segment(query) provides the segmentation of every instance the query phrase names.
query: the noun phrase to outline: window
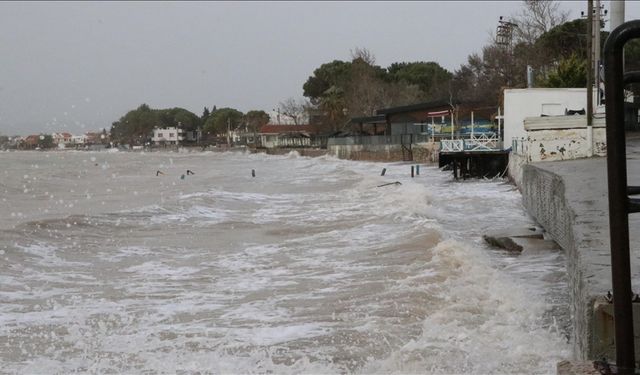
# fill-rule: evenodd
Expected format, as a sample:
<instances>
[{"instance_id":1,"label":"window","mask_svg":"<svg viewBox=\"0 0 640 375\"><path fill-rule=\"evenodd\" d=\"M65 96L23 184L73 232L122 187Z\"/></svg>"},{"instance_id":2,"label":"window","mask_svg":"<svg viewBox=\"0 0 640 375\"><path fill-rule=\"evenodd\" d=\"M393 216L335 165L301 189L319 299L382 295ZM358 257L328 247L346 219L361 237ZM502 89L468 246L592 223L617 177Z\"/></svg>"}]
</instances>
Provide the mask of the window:
<instances>
[{"instance_id":1,"label":"window","mask_svg":"<svg viewBox=\"0 0 640 375\"><path fill-rule=\"evenodd\" d=\"M162 138L163 137L163 133L158 133L158 138Z\"/></svg>"},{"instance_id":2,"label":"window","mask_svg":"<svg viewBox=\"0 0 640 375\"><path fill-rule=\"evenodd\" d=\"M174 133L169 133L169 138L173 138L174 137Z\"/></svg>"}]
</instances>

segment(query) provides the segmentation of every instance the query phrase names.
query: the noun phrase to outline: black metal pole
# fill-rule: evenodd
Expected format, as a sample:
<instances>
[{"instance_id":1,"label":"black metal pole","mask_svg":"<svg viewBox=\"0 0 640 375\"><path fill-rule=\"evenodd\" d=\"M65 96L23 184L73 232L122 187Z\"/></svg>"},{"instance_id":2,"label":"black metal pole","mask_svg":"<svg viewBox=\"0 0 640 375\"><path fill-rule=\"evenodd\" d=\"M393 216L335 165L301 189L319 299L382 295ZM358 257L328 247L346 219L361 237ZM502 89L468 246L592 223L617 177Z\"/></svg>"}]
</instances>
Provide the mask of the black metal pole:
<instances>
[{"instance_id":1,"label":"black metal pole","mask_svg":"<svg viewBox=\"0 0 640 375\"><path fill-rule=\"evenodd\" d=\"M629 199L627 193L627 182L626 159L624 124L624 89L623 52L624 44L631 39L640 37L640 21L631 21L620 26L611 32L605 44L605 80L607 159L611 253L612 278L615 330L616 364L619 368L630 369L635 368L635 358L630 264L628 219L629 209Z\"/></svg>"}]
</instances>

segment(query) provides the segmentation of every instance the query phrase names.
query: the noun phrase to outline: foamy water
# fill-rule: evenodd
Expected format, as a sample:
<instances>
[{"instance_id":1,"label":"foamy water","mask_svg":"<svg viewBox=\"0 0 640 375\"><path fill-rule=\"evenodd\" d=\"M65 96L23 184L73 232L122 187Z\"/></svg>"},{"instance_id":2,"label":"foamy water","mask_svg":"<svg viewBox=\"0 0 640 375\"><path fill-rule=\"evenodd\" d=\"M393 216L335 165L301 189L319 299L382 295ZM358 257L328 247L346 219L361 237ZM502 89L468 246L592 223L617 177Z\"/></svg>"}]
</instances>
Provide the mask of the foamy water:
<instances>
[{"instance_id":1,"label":"foamy water","mask_svg":"<svg viewBox=\"0 0 640 375\"><path fill-rule=\"evenodd\" d=\"M554 373L556 362L570 355L566 329L568 317L563 253L548 251L512 255L487 247L480 238L484 232L505 227L534 225L522 208L520 194L502 180L453 183L449 173L422 166L421 175L411 180L408 165L342 161L328 157L271 156L234 153L153 153L23 152L0 154L0 371L7 373L390 373ZM376 186L399 180L403 185ZM188 168L196 173L182 178Z\"/></svg>"}]
</instances>

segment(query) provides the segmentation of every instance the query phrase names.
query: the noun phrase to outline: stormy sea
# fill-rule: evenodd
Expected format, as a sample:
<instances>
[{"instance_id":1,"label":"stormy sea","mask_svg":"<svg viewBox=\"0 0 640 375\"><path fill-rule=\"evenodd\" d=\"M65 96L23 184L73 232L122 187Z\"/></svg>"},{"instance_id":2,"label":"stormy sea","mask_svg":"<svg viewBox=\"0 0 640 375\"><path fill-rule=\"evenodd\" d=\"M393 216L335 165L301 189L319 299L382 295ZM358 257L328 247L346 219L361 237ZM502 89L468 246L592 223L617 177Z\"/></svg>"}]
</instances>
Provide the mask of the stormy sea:
<instances>
[{"instance_id":1,"label":"stormy sea","mask_svg":"<svg viewBox=\"0 0 640 375\"><path fill-rule=\"evenodd\" d=\"M345 161L326 156L314 158L301 157L295 152L281 156L235 152L63 152L1 152L0 162L0 373L40 374L101 373L309 373L320 374L435 373L554 373L557 361L570 357L565 259L561 250L525 251L515 254L489 247L482 239L483 233L503 228L536 226L522 206L520 193L503 179L454 181L451 173L421 165L419 176L410 177L410 164Z\"/></svg>"}]
</instances>

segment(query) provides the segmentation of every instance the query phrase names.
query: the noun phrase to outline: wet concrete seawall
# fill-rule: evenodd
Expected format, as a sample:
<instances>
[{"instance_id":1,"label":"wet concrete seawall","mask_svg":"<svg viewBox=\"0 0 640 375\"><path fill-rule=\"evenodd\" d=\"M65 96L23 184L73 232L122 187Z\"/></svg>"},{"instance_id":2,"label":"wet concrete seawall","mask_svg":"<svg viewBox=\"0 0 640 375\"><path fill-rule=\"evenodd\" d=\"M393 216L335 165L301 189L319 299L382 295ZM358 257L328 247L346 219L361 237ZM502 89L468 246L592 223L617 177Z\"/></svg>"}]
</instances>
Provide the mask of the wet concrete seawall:
<instances>
[{"instance_id":1,"label":"wet concrete seawall","mask_svg":"<svg viewBox=\"0 0 640 375\"><path fill-rule=\"evenodd\" d=\"M568 280L573 325L572 340L575 357L579 359L600 359L604 357L614 361L613 325L611 307L603 298L611 288L611 281L606 164L606 158L589 158L564 161L531 163L522 166L521 179L517 181L521 189L525 208L547 232L566 251ZM632 280L635 287L640 277L638 270L640 239L640 221L630 216ZM630 169L630 184L634 176L640 177L640 167L636 173ZM634 309L634 319L638 316L637 305ZM636 353L639 344L636 336Z\"/></svg>"},{"instance_id":2,"label":"wet concrete seawall","mask_svg":"<svg viewBox=\"0 0 640 375\"><path fill-rule=\"evenodd\" d=\"M341 159L365 161L381 161L386 162L403 161L407 155L407 151L403 151L401 144L383 144L381 145L332 145L328 147L329 153ZM411 145L411 154L413 161L423 163L433 164L438 162L439 142L428 142L426 143L416 143Z\"/></svg>"}]
</instances>

